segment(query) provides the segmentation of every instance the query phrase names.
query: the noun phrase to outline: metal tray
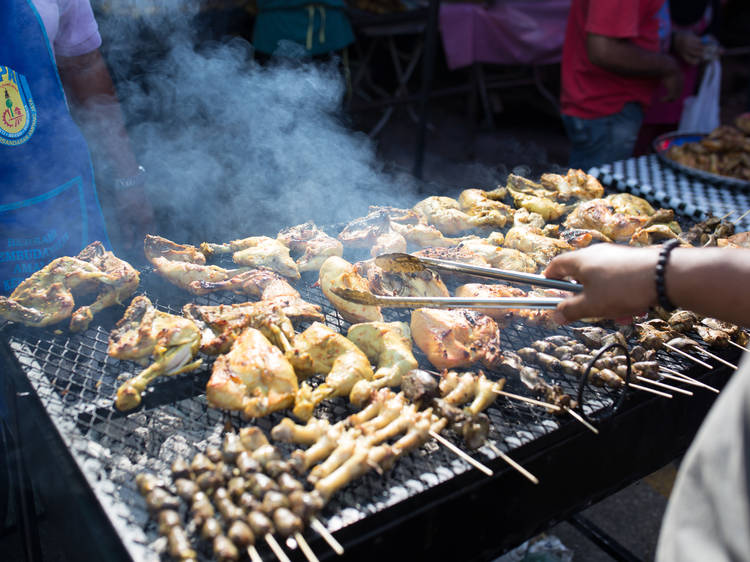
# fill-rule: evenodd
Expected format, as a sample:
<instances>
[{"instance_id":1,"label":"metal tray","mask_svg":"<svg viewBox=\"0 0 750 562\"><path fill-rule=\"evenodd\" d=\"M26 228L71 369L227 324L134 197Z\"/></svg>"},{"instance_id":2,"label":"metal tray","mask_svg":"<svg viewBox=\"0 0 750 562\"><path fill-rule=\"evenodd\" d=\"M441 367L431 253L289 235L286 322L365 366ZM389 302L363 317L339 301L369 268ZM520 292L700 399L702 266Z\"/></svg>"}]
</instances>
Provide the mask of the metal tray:
<instances>
[{"instance_id":1,"label":"metal tray","mask_svg":"<svg viewBox=\"0 0 750 562\"><path fill-rule=\"evenodd\" d=\"M706 135L699 133L691 133L671 132L659 136L652 141L652 147L662 162L678 171L697 178L707 183L723 185L729 187L746 188L750 188L750 182L727 176L719 175L680 164L671 159L667 156L667 152L671 146L680 146L686 143L693 142L697 142L703 139Z\"/></svg>"}]
</instances>

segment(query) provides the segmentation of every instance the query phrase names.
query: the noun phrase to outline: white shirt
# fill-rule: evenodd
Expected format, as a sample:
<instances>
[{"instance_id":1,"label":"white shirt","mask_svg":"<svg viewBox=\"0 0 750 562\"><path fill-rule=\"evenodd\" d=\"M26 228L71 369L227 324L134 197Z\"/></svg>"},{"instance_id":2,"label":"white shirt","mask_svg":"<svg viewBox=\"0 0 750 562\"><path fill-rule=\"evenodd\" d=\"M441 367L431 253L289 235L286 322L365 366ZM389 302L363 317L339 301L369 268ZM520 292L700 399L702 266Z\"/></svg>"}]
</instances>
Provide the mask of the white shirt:
<instances>
[{"instance_id":1,"label":"white shirt","mask_svg":"<svg viewBox=\"0 0 750 562\"><path fill-rule=\"evenodd\" d=\"M53 52L63 56L79 56L90 52L98 48L101 44L101 39L89 0L32 0L44 24Z\"/></svg>"}]
</instances>

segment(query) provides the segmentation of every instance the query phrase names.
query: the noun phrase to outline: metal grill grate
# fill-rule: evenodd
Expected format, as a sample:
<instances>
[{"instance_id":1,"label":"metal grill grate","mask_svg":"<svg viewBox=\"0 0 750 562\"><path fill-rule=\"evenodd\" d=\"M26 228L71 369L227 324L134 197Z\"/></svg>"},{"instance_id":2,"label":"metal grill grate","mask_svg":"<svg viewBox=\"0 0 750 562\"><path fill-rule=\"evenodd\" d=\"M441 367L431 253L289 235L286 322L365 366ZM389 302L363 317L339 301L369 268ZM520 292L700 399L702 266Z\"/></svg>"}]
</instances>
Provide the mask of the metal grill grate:
<instances>
[{"instance_id":1,"label":"metal grill grate","mask_svg":"<svg viewBox=\"0 0 750 562\"><path fill-rule=\"evenodd\" d=\"M7 325L5 333L11 349L132 557L136 560L157 560L160 556L154 543L159 536L134 485L134 475L144 470L167 475L171 462L179 456L190 457L209 446L218 446L227 423L237 428L252 422L267 432L286 414L282 412L250 422L208 407L204 393L213 358L204 357L204 364L198 372L157 379L144 397L141 409L125 415L114 409L113 400L121 379L141 369L134 363L115 360L106 355L109 331L122 313L122 308L103 312L86 332L79 334ZM320 517L332 532L359 521L472 470L468 465L432 442L399 461L392 470L381 476L372 472L344 489L333 498ZM569 418L551 416L542 409L500 397L487 412L493 425L489 438L501 450L508 452L577 423ZM245 300L230 293L217 293L197 298L174 288L152 271L143 272L141 288L161 310L180 315L182 305L190 301L202 304L228 304ZM303 278L298 287L303 298L322 307L327 324L344 333L349 327L318 289L311 286L312 280ZM518 349L554 332L540 328L516 324L502 330L503 349ZM616 395L604 389L586 389L585 411L594 417L612 405ZM341 398L322 403L315 415L338 421L355 410ZM559 384L574 397L578 383L573 377L546 372L545 379ZM686 373L693 366L682 359L659 353L661 363ZM408 320L408 310L384 310L385 320ZM518 379L509 379L506 388L512 392L529 394ZM486 445L477 453L480 460L491 462L497 456ZM425 357L415 348L420 364L430 369ZM567 327L556 332L574 334ZM292 445L281 445L290 452Z\"/></svg>"}]
</instances>

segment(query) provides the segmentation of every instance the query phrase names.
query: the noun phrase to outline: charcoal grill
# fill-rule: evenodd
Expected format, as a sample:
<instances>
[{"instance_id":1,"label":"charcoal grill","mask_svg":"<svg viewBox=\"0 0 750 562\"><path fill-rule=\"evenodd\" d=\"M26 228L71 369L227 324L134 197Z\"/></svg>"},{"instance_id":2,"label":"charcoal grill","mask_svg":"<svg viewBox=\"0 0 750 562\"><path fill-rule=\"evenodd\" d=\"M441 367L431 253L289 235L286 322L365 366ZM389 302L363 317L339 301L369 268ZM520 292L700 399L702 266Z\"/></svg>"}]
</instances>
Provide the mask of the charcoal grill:
<instances>
[{"instance_id":1,"label":"charcoal grill","mask_svg":"<svg viewBox=\"0 0 750 562\"><path fill-rule=\"evenodd\" d=\"M489 439L540 477L540 486L529 484L484 446L475 456L496 471L490 479L432 442L401 460L385 475L369 474L337 493L319 517L344 544L350 559L398 558L454 555L463 559L482 559L515 545L550 523L613 491L673 458L687 445L714 396L700 391L692 398L676 397L670 401L641 394L631 396L618 416L603 421L601 436L595 436L568 417L555 417L538 408L500 397L487 412L493 424ZM223 430L249 424L238 417L208 407L204 392L213 359L204 357L204 366L197 372L156 380L138 410L124 414L113 409L113 398L123 376L138 371L137 364L111 359L106 353L109 331L122 313L122 308L103 312L83 334L7 325L1 330L6 366L20 390L21 423L19 439L25 444L42 435L43 445L26 457L42 496L47 492L62 502L41 503L72 544L72 552L101 559L160 560L158 534L135 487L134 476L144 470L166 475L177 456L190 457L210 445L219 446ZM179 315L184 303L228 304L246 299L226 292L194 297L170 285L150 270L145 270L139 292L147 295L159 309ZM327 324L344 333L348 326L308 278L298 284L302 297L322 307ZM503 348L517 349L553 333L545 329L517 324L503 330ZM590 418L605 419L617 395L602 389L586 389L584 410ZM315 413L339 421L354 410L343 398L325 402ZM700 379L710 375L683 360L660 352L661 363ZM546 379L561 384L567 393L575 397L578 382L572 377L545 372ZM307 538L321 559L336 557L319 538L307 532ZM253 422L267 432L284 416L283 412ZM407 310L385 310L386 320L409 320ZM709 382L720 387L729 374L717 367ZM527 394L519 380L507 380L507 390ZM427 359L416 350L421 365L428 366ZM265 559L274 559L269 552L261 552ZM211 558L204 548L201 557Z\"/></svg>"}]
</instances>

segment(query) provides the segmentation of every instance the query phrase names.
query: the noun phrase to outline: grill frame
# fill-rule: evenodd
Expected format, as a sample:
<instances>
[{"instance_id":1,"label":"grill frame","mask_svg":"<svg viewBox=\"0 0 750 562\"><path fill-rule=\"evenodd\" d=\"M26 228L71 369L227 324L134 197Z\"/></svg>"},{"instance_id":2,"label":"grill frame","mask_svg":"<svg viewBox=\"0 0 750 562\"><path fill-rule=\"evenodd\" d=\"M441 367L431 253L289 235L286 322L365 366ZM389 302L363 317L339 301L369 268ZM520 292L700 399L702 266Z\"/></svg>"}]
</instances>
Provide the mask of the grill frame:
<instances>
[{"instance_id":1,"label":"grill frame","mask_svg":"<svg viewBox=\"0 0 750 562\"><path fill-rule=\"evenodd\" d=\"M569 418L554 418L539 409L500 397L488 413L496 429L490 436L503 439L497 445L535 473L542 482L537 488L523 480L484 446L479 458L497 472L489 479L431 443L399 461L392 471L381 477L371 473L338 493L320 516L350 550L348 558L364 559L393 554L387 548L380 550L386 536L398 536L403 526L428 538L408 551L421 556L431 548L438 554L445 553L435 520L444 520L452 505L468 511L491 496L533 499L543 489L553 501L518 522L505 520L506 536L487 535L487 541L477 541L480 552L507 549L554 520L640 476L643 468L672 458L686 447L714 395L694 399L675 397L671 408L653 396L631 395L616 418L604 421L598 438ZM209 374L204 366L199 375L187 374L157 381L145 396L143 408L124 416L113 409L112 401L117 384L113 375L137 366L106 357L108 330L122 314L121 307L103 312L86 332L79 335L7 325L0 330L5 365L24 395L19 398L23 411L33 411L40 426L53 428L56 443L47 443L48 458L64 467L84 517L102 539L85 545L112 558L143 560L160 559L152 546L157 537L155 527L145 514L145 504L135 490L126 467L113 479L114 468L102 467L98 459L104 442L131 428L139 440L122 453L123 461L147 455L146 468L164 474L172 459L161 451L168 437L154 444L144 444L144 427L179 436L182 428L189 436L192 429L170 426L175 391L187 406L191 421L214 429L202 439L213 445L219 444L221 429L228 421L238 428L241 419L207 407L202 391ZM605 455L617 447L618 440L630 441L637 433L638 415L672 412L685 417L686 432L680 431L670 447L661 438L663 454L651 454L636 467L631 462L612 468L612 479L591 488L579 479L584 472L569 456ZM143 272L141 288L162 309L178 314L183 303L215 304L247 300L227 293L195 297L175 288L148 269ZM554 331L515 325L503 330L503 348L516 349ZM348 326L317 289L312 290L306 277L301 287L302 296L323 306L326 323L345 333ZM701 368L659 352L662 362L699 379L707 376ZM337 420L353 411L342 398L315 411ZM557 479L552 460L564 467L570 490L580 489L576 494L553 492ZM545 379L560 382L573 397L578 381L568 376L545 372ZM321 559L334 557L321 540L308 532L308 538ZM284 415L279 413L256 423L267 431ZM386 311L387 320L408 318L408 310ZM71 356L78 363L67 380L63 364ZM509 381L509 390L528 394L518 381ZM478 529L483 518L465 518ZM725 375L712 376L712 384L721 384ZM77 403L92 397L101 401L97 404ZM600 399L615 400L612 396L593 391ZM53 497L65 495L65 489L51 492ZM161 425L149 415L166 417ZM206 446L194 445L190 455ZM94 372L95 376L82 375L82 370ZM728 359L740 355L729 351ZM470 548L460 554L469 557ZM426 359L418 352L421 365Z\"/></svg>"}]
</instances>

